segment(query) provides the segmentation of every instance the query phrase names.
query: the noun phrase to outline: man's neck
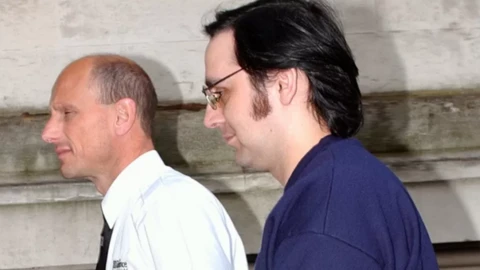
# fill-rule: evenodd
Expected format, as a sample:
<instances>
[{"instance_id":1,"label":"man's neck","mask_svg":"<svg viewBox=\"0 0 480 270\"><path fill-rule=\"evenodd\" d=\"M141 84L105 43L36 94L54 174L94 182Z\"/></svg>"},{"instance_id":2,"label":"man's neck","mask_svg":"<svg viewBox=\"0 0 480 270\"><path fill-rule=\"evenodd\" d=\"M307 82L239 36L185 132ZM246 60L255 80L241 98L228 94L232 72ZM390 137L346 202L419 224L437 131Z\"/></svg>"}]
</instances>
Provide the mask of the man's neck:
<instances>
[{"instance_id":1,"label":"man's neck","mask_svg":"<svg viewBox=\"0 0 480 270\"><path fill-rule=\"evenodd\" d=\"M298 131L286 137L285 143L283 147L282 157L278 163L278 159L274 167L270 171L274 178L276 179L285 187L294 170L302 159L314 146L318 144L320 140L330 134L319 127L313 126L310 128L296 129ZM303 130L299 134L298 130Z\"/></svg>"},{"instance_id":2,"label":"man's neck","mask_svg":"<svg viewBox=\"0 0 480 270\"><path fill-rule=\"evenodd\" d=\"M154 146L151 140L144 140L142 143L132 144L132 142L121 144L122 146L115 149L115 153L111 155L115 157L109 165L105 167L105 172L102 174L90 180L94 183L97 189L101 194L105 196L108 190L120 173L139 157L145 153L149 151L154 150Z\"/></svg>"}]
</instances>

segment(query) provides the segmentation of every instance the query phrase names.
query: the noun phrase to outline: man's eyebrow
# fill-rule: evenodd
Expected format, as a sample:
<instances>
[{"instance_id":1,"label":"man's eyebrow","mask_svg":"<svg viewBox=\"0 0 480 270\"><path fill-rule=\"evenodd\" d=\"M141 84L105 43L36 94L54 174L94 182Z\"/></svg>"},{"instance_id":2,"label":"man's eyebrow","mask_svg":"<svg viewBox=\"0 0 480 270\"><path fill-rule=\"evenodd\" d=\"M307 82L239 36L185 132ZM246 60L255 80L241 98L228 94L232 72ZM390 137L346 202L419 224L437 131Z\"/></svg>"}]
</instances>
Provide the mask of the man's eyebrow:
<instances>
[{"instance_id":1,"label":"man's eyebrow","mask_svg":"<svg viewBox=\"0 0 480 270\"><path fill-rule=\"evenodd\" d=\"M69 104L52 104L54 105L50 106L51 109L59 111L72 110L77 110L77 107L74 106Z\"/></svg>"}]
</instances>

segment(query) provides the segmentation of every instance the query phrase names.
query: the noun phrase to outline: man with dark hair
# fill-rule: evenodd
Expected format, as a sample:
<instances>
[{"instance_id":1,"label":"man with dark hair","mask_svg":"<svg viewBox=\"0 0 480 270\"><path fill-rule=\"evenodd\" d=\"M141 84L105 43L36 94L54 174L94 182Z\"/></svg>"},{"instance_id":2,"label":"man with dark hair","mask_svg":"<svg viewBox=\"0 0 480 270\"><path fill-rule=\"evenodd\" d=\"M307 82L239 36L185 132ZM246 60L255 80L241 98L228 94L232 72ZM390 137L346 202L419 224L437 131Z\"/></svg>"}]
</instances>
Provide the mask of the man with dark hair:
<instances>
[{"instance_id":1,"label":"man with dark hair","mask_svg":"<svg viewBox=\"0 0 480 270\"><path fill-rule=\"evenodd\" d=\"M104 217L100 254L96 269L200 269L236 269L243 270L247 268L245 252L240 238L230 218L223 207L213 194L194 180L166 166L154 148L152 140L152 124L157 104L157 97L152 82L144 70L130 59L115 55L95 55L81 58L71 63L61 72L54 85L50 103L51 116L41 136L46 142L54 144L61 165L60 170L65 178L86 178L92 181L103 196L102 209Z\"/></svg>"},{"instance_id":2,"label":"man with dark hair","mask_svg":"<svg viewBox=\"0 0 480 270\"><path fill-rule=\"evenodd\" d=\"M235 9L216 12L216 20L203 27L210 39L205 55L206 86L202 89L208 101L204 121L206 128L219 128L227 144L235 148L237 164L268 171L285 187L283 195L268 217L265 226L261 248L256 263L256 270L310 269L438 269L432 244L423 222L411 198L399 179L383 164L366 150L354 137L363 123L361 96L357 80L358 71L351 52L330 8L325 4L313 1L291 0L258 0Z\"/></svg>"}]
</instances>

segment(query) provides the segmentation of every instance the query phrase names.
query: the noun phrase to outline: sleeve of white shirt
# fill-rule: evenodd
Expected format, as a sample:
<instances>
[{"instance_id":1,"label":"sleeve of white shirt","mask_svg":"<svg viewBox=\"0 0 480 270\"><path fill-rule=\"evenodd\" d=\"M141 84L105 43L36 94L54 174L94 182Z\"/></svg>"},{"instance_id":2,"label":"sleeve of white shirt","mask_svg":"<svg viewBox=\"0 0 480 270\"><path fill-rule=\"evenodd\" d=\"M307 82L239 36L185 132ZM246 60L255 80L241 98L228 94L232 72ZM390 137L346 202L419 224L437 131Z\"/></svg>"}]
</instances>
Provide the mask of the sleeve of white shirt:
<instances>
[{"instance_id":1,"label":"sleeve of white shirt","mask_svg":"<svg viewBox=\"0 0 480 270\"><path fill-rule=\"evenodd\" d=\"M150 252L157 270L183 269L202 270L208 269L213 270L240 270L247 269L246 258L244 263L236 261L235 256L246 256L243 249L243 244L238 245L237 241L241 241L229 218L225 216L225 211L213 195L202 192L198 195L194 192L174 192L162 193L162 199L158 200L155 204L150 206L138 228L138 234L144 234L145 243L142 244L142 249Z\"/></svg>"}]
</instances>

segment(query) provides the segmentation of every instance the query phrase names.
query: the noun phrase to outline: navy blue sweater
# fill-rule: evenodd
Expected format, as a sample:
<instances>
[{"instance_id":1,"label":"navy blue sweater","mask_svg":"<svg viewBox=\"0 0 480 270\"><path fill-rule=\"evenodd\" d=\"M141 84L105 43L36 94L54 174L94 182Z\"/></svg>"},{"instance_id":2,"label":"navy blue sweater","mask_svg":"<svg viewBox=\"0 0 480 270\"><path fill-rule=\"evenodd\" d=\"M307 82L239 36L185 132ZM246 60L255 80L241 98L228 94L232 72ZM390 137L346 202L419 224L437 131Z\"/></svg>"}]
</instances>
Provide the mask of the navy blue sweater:
<instances>
[{"instance_id":1,"label":"navy blue sweater","mask_svg":"<svg viewBox=\"0 0 480 270\"><path fill-rule=\"evenodd\" d=\"M380 269L411 270L433 270L438 268L432 244L423 222L414 204L400 180L382 163L365 149L357 139L341 139L328 135L306 154L297 166L288 181L283 195L268 217L265 226L261 249L257 258L255 270L357 269L374 270Z\"/></svg>"}]
</instances>

